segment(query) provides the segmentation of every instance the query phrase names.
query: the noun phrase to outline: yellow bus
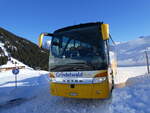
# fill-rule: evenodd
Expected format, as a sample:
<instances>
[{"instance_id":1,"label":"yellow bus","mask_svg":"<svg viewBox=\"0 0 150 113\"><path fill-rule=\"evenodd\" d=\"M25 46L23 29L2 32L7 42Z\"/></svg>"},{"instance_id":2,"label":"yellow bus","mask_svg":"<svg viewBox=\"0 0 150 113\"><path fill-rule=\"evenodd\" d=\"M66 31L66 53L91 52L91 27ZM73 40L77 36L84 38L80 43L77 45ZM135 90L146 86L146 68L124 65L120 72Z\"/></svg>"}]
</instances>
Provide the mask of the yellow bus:
<instances>
[{"instance_id":1,"label":"yellow bus","mask_svg":"<svg viewBox=\"0 0 150 113\"><path fill-rule=\"evenodd\" d=\"M50 91L51 95L56 96L60 96L72 98L93 99L100 99L109 98L111 94L111 92L114 86L114 76L116 73L116 62L115 53L112 51L113 45L109 43L111 42L109 32L109 25L102 22L98 22L94 23L89 23L76 25L67 27L54 31L54 33L42 33L39 38L39 44L40 48L42 45L42 41L44 36L50 36L51 38L50 53L49 59L50 83Z\"/></svg>"}]
</instances>

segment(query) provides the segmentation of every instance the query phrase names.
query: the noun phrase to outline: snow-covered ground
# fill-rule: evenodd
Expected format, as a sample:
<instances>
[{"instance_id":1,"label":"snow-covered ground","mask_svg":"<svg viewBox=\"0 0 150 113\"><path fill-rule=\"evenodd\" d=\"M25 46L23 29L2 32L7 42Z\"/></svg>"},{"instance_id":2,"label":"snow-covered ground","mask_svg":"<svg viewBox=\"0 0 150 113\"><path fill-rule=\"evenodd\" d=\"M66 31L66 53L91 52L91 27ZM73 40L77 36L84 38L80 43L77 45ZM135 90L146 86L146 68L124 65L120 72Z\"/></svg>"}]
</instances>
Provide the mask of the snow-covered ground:
<instances>
[{"instance_id":1,"label":"snow-covered ground","mask_svg":"<svg viewBox=\"0 0 150 113\"><path fill-rule=\"evenodd\" d=\"M40 91L36 89L40 87L40 85L45 81L43 80L48 72L44 71L36 71L32 69L28 68L26 69L20 69L20 71L18 75L17 76L17 88L15 88L15 75L12 74L12 71L0 72L0 104L2 104L10 100L12 100L16 98L26 98L30 97L29 98L35 95L36 95L35 92L38 93L35 91Z\"/></svg>"},{"instance_id":2,"label":"snow-covered ground","mask_svg":"<svg viewBox=\"0 0 150 113\"><path fill-rule=\"evenodd\" d=\"M149 108L150 102L150 95L149 97L150 91L150 75L142 75L144 76L140 76L128 79L127 82L128 86L124 87L124 88L115 89L114 88L112 101L110 107L112 113L150 113L150 106Z\"/></svg>"},{"instance_id":3,"label":"snow-covered ground","mask_svg":"<svg viewBox=\"0 0 150 113\"><path fill-rule=\"evenodd\" d=\"M3 72L0 73L0 113L149 113L150 111L150 107L149 109L150 101L149 103L150 97L149 98L150 90L150 75L145 75L146 71L146 67L120 67L118 70L118 74L115 78L115 83L127 82L127 86L123 88L115 88L110 99L100 100L92 100L76 99L72 99L60 97L51 96L49 92L49 85L48 72L42 71L37 71L30 69L21 69L19 74L18 77L18 86L19 87L15 88L14 75L12 75L11 71ZM17 98L19 99L15 101L16 97ZM9 102L7 101L12 100Z\"/></svg>"}]
</instances>

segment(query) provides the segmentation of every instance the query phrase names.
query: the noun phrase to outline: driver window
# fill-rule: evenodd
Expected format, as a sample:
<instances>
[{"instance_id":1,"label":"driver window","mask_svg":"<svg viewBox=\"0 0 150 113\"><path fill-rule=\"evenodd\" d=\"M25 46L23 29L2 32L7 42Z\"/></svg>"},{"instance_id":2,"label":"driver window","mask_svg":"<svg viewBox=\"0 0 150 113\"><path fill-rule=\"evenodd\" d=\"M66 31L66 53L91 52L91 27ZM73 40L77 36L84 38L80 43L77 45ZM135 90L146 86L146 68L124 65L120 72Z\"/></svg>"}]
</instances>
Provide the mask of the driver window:
<instances>
[{"instance_id":1,"label":"driver window","mask_svg":"<svg viewBox=\"0 0 150 113\"><path fill-rule=\"evenodd\" d=\"M54 55L55 56L59 56L60 49L59 45L56 45L60 43L60 40L58 38L54 38L53 43L52 41L52 46L51 50Z\"/></svg>"}]
</instances>

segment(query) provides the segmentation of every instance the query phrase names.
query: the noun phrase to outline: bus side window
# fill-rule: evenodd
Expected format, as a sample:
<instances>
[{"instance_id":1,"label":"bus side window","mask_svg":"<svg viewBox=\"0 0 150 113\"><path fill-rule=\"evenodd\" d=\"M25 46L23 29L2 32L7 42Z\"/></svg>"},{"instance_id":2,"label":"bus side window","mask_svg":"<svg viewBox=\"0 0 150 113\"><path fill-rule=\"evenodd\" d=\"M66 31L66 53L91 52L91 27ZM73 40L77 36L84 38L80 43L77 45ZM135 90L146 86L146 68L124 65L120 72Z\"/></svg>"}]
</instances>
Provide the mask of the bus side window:
<instances>
[{"instance_id":1,"label":"bus side window","mask_svg":"<svg viewBox=\"0 0 150 113\"><path fill-rule=\"evenodd\" d=\"M59 40L56 38L55 37L52 43L52 54L53 52L54 56L58 56L59 54L59 46L55 44L59 44Z\"/></svg>"},{"instance_id":2,"label":"bus side window","mask_svg":"<svg viewBox=\"0 0 150 113\"><path fill-rule=\"evenodd\" d=\"M108 66L110 64L109 57L109 43L107 39L105 42L104 40L104 46L106 55L106 59L104 60L108 60L107 61Z\"/></svg>"}]
</instances>

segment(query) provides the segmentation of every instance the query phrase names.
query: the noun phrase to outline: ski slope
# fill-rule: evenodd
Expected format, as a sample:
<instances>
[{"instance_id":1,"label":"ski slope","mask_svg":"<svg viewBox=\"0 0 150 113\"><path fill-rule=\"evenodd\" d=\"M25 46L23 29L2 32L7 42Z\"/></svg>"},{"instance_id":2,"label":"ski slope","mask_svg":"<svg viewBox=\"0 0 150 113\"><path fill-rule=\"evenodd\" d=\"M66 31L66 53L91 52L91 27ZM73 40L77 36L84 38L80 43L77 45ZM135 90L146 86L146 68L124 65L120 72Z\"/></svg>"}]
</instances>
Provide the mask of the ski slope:
<instances>
[{"instance_id":1,"label":"ski slope","mask_svg":"<svg viewBox=\"0 0 150 113\"><path fill-rule=\"evenodd\" d=\"M49 83L48 72L42 71L37 71L30 69L21 69L19 74L18 77L18 86L19 87L15 88L14 75L12 75L11 71L3 72L0 73L0 113L148 113L150 112L149 103L150 97L148 96L150 93L150 75L146 75L146 67L120 67L118 70L118 74L115 78L115 81L117 84L121 82L127 82L127 86L123 88L115 88L112 94L112 98L103 100L96 100L72 99L60 97L51 96L49 93Z\"/></svg>"}]
</instances>

